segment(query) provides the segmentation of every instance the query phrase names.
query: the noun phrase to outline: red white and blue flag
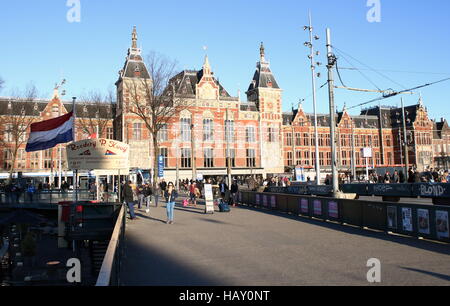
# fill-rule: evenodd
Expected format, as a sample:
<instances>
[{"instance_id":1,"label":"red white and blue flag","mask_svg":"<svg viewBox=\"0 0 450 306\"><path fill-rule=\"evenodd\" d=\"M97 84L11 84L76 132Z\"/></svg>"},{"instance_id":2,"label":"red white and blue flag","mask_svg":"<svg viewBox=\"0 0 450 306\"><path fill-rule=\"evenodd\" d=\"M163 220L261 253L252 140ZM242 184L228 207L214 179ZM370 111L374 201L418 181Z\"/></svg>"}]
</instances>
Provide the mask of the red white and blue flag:
<instances>
[{"instance_id":1,"label":"red white and blue flag","mask_svg":"<svg viewBox=\"0 0 450 306\"><path fill-rule=\"evenodd\" d=\"M36 123L31 125L31 131L26 148L26 152L31 152L44 150L55 147L57 144L66 143L73 141L73 130L74 120L73 111L67 114L60 117Z\"/></svg>"}]
</instances>

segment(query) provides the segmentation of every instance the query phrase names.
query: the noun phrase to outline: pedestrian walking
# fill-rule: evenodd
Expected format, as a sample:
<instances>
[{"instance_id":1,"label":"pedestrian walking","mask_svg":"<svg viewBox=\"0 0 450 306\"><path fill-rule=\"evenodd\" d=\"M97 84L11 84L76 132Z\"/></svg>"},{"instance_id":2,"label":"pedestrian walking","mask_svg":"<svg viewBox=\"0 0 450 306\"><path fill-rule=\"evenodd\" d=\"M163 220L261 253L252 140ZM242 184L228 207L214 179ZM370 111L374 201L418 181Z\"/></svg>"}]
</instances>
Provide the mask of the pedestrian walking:
<instances>
[{"instance_id":1,"label":"pedestrian walking","mask_svg":"<svg viewBox=\"0 0 450 306\"><path fill-rule=\"evenodd\" d=\"M143 193L146 205L146 213L148 214L150 211L150 204L152 195L152 191L150 186L147 182L144 187L143 189Z\"/></svg>"},{"instance_id":2,"label":"pedestrian walking","mask_svg":"<svg viewBox=\"0 0 450 306\"><path fill-rule=\"evenodd\" d=\"M174 211L175 201L178 196L178 194L174 187L173 183L169 182L167 186L167 190L165 191L164 195L166 199L166 203L167 219L166 223L169 224L173 224L174 215Z\"/></svg>"},{"instance_id":3,"label":"pedestrian walking","mask_svg":"<svg viewBox=\"0 0 450 306\"><path fill-rule=\"evenodd\" d=\"M145 196L144 195L144 186L141 185L136 188L136 191L138 199L138 209L141 209L142 205L143 205Z\"/></svg>"},{"instance_id":4,"label":"pedestrian walking","mask_svg":"<svg viewBox=\"0 0 450 306\"><path fill-rule=\"evenodd\" d=\"M135 216L134 207L134 194L131 181L127 181L129 182L124 186L122 196L123 194L123 200L127 205L129 209L130 217L130 219L134 220L138 218Z\"/></svg>"},{"instance_id":5,"label":"pedestrian walking","mask_svg":"<svg viewBox=\"0 0 450 306\"><path fill-rule=\"evenodd\" d=\"M159 187L161 191L161 195L164 196L167 186L167 184L164 179L164 177L160 183L159 182Z\"/></svg>"},{"instance_id":6,"label":"pedestrian walking","mask_svg":"<svg viewBox=\"0 0 450 306\"><path fill-rule=\"evenodd\" d=\"M239 190L238 184L237 184L236 180L234 180L231 186L231 203L229 203L233 205L234 208L236 206L236 202L237 194Z\"/></svg>"}]
</instances>

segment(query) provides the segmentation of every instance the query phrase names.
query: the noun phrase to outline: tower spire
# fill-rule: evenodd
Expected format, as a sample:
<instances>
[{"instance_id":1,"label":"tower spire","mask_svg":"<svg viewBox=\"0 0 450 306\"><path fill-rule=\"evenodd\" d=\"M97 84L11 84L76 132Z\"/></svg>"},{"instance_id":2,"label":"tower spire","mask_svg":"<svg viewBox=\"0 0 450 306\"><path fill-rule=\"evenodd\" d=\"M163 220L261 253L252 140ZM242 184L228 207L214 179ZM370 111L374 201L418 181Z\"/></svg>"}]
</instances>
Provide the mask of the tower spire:
<instances>
[{"instance_id":1,"label":"tower spire","mask_svg":"<svg viewBox=\"0 0 450 306\"><path fill-rule=\"evenodd\" d=\"M138 48L137 45L137 33L136 26L133 27L132 38L132 49L136 49Z\"/></svg>"},{"instance_id":2,"label":"tower spire","mask_svg":"<svg viewBox=\"0 0 450 306\"><path fill-rule=\"evenodd\" d=\"M263 62L265 61L265 49L263 43L264 42L261 42L260 49L260 61Z\"/></svg>"},{"instance_id":3,"label":"tower spire","mask_svg":"<svg viewBox=\"0 0 450 306\"><path fill-rule=\"evenodd\" d=\"M205 55L205 58L203 66L203 70L205 75L210 75L211 73L211 67L209 61L208 55Z\"/></svg>"}]
</instances>

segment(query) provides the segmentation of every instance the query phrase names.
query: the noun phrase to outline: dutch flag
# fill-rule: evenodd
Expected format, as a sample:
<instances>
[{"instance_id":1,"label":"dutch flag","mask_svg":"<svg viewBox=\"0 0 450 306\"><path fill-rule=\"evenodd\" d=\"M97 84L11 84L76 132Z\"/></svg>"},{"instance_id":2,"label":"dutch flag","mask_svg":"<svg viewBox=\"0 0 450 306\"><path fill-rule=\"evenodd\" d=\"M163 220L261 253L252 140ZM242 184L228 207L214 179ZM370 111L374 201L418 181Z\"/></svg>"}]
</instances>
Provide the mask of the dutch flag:
<instances>
[{"instance_id":1,"label":"dutch flag","mask_svg":"<svg viewBox=\"0 0 450 306\"><path fill-rule=\"evenodd\" d=\"M73 111L67 114L60 117L32 124L31 127L31 131L26 148L26 152L31 152L44 150L55 147L57 144L66 143L70 142L74 140L73 135L73 130L74 120Z\"/></svg>"}]
</instances>

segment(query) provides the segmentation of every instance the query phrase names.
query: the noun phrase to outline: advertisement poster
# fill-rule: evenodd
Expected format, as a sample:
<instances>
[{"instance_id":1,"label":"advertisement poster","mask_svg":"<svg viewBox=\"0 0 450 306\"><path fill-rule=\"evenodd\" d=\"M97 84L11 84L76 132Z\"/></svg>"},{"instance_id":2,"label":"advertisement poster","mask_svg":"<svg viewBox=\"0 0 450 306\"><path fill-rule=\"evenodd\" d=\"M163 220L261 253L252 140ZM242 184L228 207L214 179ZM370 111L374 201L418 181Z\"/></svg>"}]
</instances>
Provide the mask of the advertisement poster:
<instances>
[{"instance_id":1,"label":"advertisement poster","mask_svg":"<svg viewBox=\"0 0 450 306\"><path fill-rule=\"evenodd\" d=\"M336 218L336 219L339 218L338 205L338 203L334 201L330 201L328 204L328 213L329 217Z\"/></svg>"},{"instance_id":2,"label":"advertisement poster","mask_svg":"<svg viewBox=\"0 0 450 306\"><path fill-rule=\"evenodd\" d=\"M272 208L276 208L276 196L272 195L274 196L271 196L271 206Z\"/></svg>"},{"instance_id":3,"label":"advertisement poster","mask_svg":"<svg viewBox=\"0 0 450 306\"><path fill-rule=\"evenodd\" d=\"M308 214L309 212L308 199L301 199L300 202L301 207L300 208L301 213Z\"/></svg>"},{"instance_id":4,"label":"advertisement poster","mask_svg":"<svg viewBox=\"0 0 450 306\"><path fill-rule=\"evenodd\" d=\"M441 211L437 210L436 213L436 229L438 238L450 238L449 233L449 221L448 212L446 211Z\"/></svg>"},{"instance_id":5,"label":"advertisement poster","mask_svg":"<svg viewBox=\"0 0 450 306\"><path fill-rule=\"evenodd\" d=\"M418 229L419 233L426 234L430 234L430 229L429 214L429 210L425 209L419 209L417 210L418 216Z\"/></svg>"},{"instance_id":6,"label":"advertisement poster","mask_svg":"<svg viewBox=\"0 0 450 306\"><path fill-rule=\"evenodd\" d=\"M258 194L256 194L256 205L260 205L260 195Z\"/></svg>"},{"instance_id":7,"label":"advertisement poster","mask_svg":"<svg viewBox=\"0 0 450 306\"><path fill-rule=\"evenodd\" d=\"M265 195L263 195L263 206L266 207L268 206L267 196Z\"/></svg>"},{"instance_id":8,"label":"advertisement poster","mask_svg":"<svg viewBox=\"0 0 450 306\"><path fill-rule=\"evenodd\" d=\"M322 215L322 204L320 200L314 200L314 214L320 216Z\"/></svg>"},{"instance_id":9,"label":"advertisement poster","mask_svg":"<svg viewBox=\"0 0 450 306\"><path fill-rule=\"evenodd\" d=\"M403 230L406 231L412 232L413 231L412 218L412 209L410 208L402 208L402 218Z\"/></svg>"},{"instance_id":10,"label":"advertisement poster","mask_svg":"<svg viewBox=\"0 0 450 306\"><path fill-rule=\"evenodd\" d=\"M396 229L398 228L397 221L397 207L393 206L388 206L387 209L387 220L388 228L392 229Z\"/></svg>"}]
</instances>

